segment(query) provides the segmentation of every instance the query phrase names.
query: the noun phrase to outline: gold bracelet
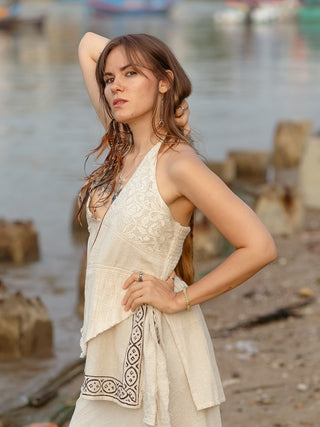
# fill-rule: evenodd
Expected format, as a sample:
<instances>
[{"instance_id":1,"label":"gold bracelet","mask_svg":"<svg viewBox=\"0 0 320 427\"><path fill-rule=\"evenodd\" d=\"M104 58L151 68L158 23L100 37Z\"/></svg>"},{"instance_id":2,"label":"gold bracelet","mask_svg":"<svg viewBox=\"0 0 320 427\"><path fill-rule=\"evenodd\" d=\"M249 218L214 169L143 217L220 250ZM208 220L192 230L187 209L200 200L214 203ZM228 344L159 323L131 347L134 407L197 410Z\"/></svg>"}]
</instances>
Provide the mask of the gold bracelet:
<instances>
[{"instance_id":1,"label":"gold bracelet","mask_svg":"<svg viewBox=\"0 0 320 427\"><path fill-rule=\"evenodd\" d=\"M186 307L187 311L190 311L191 309L187 293L186 288L183 288L183 292L185 297L186 303Z\"/></svg>"}]
</instances>

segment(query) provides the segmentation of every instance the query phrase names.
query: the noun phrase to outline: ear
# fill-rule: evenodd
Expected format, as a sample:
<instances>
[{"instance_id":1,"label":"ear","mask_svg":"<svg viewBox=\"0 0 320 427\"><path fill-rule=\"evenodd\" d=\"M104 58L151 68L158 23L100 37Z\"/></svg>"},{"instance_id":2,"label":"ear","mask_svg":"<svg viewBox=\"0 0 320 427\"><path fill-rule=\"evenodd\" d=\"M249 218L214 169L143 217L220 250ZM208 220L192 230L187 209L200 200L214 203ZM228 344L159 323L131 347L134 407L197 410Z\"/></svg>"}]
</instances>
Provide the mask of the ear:
<instances>
[{"instance_id":1,"label":"ear","mask_svg":"<svg viewBox=\"0 0 320 427\"><path fill-rule=\"evenodd\" d=\"M162 94L166 93L170 88L174 79L174 75L172 71L170 70L166 70L167 75L168 77L159 81L159 92Z\"/></svg>"}]
</instances>

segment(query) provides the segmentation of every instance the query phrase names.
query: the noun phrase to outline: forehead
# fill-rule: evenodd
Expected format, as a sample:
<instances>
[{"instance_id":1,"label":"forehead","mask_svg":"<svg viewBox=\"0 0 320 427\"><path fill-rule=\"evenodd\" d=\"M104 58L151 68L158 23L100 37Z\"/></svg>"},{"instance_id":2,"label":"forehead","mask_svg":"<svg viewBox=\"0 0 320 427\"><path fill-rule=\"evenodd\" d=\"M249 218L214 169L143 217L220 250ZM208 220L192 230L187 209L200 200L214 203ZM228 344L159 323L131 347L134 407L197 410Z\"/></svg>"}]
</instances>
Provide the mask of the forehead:
<instances>
[{"instance_id":1,"label":"forehead","mask_svg":"<svg viewBox=\"0 0 320 427\"><path fill-rule=\"evenodd\" d=\"M105 66L106 68L119 65L123 65L128 64L128 58L124 49L122 46L118 46L111 50L106 59Z\"/></svg>"},{"instance_id":2,"label":"forehead","mask_svg":"<svg viewBox=\"0 0 320 427\"><path fill-rule=\"evenodd\" d=\"M105 62L105 71L108 72L116 71L116 70L128 65L133 65L142 69L144 73L148 68L142 56L139 52L127 52L123 46L118 46L111 50L111 51L108 55Z\"/></svg>"}]
</instances>

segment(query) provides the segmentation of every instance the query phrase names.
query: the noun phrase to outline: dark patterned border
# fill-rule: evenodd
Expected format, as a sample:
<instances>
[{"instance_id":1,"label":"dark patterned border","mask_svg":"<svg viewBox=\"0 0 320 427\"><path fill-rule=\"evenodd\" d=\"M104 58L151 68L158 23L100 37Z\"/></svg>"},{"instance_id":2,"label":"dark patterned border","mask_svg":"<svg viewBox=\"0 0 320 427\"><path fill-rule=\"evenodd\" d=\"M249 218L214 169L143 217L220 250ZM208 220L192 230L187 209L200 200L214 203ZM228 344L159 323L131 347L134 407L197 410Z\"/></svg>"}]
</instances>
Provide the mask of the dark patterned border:
<instances>
[{"instance_id":1,"label":"dark patterned border","mask_svg":"<svg viewBox=\"0 0 320 427\"><path fill-rule=\"evenodd\" d=\"M95 376L85 375L84 382L80 393L84 396L97 397L102 397L118 401L123 405L133 407L139 405L139 393L141 374L142 361L143 339L143 330L144 322L148 306L144 305L138 308L132 319L132 329L125 357L123 369L122 380L109 376Z\"/></svg>"}]
</instances>

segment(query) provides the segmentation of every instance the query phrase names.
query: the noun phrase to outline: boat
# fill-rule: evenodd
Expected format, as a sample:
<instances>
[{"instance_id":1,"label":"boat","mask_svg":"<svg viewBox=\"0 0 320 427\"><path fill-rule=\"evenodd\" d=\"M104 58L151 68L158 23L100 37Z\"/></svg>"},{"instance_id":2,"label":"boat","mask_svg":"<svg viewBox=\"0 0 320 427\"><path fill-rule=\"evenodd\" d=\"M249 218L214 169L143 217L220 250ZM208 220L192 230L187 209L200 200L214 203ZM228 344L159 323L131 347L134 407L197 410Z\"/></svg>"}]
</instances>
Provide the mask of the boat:
<instances>
[{"instance_id":1,"label":"boat","mask_svg":"<svg viewBox=\"0 0 320 427\"><path fill-rule=\"evenodd\" d=\"M315 23L319 24L320 22L320 0L304 0L301 7L300 7L298 11L297 16L299 22L305 24L303 23L310 24Z\"/></svg>"},{"instance_id":2,"label":"boat","mask_svg":"<svg viewBox=\"0 0 320 427\"><path fill-rule=\"evenodd\" d=\"M215 13L213 17L214 22L218 24L264 24L288 20L294 18L299 7L299 0L227 0L227 8L224 9Z\"/></svg>"},{"instance_id":3,"label":"boat","mask_svg":"<svg viewBox=\"0 0 320 427\"><path fill-rule=\"evenodd\" d=\"M108 13L165 13L169 11L169 10L177 0L112 0L89 0L88 4L91 8L97 12Z\"/></svg>"},{"instance_id":4,"label":"boat","mask_svg":"<svg viewBox=\"0 0 320 427\"><path fill-rule=\"evenodd\" d=\"M13 20L15 20L18 16L20 9L20 5L18 1L2 0L0 0L0 28L7 25L8 24Z\"/></svg>"},{"instance_id":5,"label":"boat","mask_svg":"<svg viewBox=\"0 0 320 427\"><path fill-rule=\"evenodd\" d=\"M44 15L30 16L21 16L20 0L0 0L0 29L5 30L11 30L19 28L26 25L35 27L41 30L43 26L44 22Z\"/></svg>"}]
</instances>

